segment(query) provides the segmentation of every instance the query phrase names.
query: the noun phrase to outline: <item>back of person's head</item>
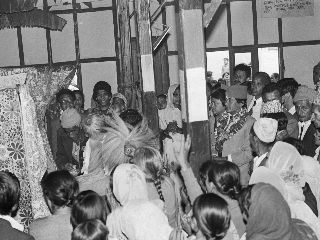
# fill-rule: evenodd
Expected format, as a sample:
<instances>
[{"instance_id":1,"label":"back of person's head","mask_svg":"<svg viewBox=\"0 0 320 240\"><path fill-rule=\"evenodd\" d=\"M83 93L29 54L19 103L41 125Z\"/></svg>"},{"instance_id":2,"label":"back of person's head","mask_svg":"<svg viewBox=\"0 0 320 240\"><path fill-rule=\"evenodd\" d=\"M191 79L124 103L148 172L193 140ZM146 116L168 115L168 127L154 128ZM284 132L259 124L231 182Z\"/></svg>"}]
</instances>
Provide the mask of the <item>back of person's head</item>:
<instances>
[{"instance_id":1,"label":"back of person's head","mask_svg":"<svg viewBox=\"0 0 320 240\"><path fill-rule=\"evenodd\" d=\"M58 102L59 102L62 96L65 95L69 95L74 102L76 100L75 93L69 89L62 89L56 94L56 98Z\"/></svg>"},{"instance_id":2,"label":"back of person's head","mask_svg":"<svg viewBox=\"0 0 320 240\"><path fill-rule=\"evenodd\" d=\"M238 201L239 205L240 208L243 216L244 223L246 223L248 222L249 214L249 209L251 205L251 192L254 185L248 185L247 187L243 188L240 194L239 195Z\"/></svg>"},{"instance_id":3,"label":"back of person's head","mask_svg":"<svg viewBox=\"0 0 320 240\"><path fill-rule=\"evenodd\" d=\"M245 72L247 78L251 77L251 67L247 65L242 63L243 64L239 64L234 67L234 72L238 71L242 71Z\"/></svg>"},{"instance_id":4,"label":"back of person's head","mask_svg":"<svg viewBox=\"0 0 320 240\"><path fill-rule=\"evenodd\" d=\"M143 117L142 116L137 110L133 109L127 109L119 115L122 120L127 123L134 127L135 127L142 122Z\"/></svg>"},{"instance_id":5,"label":"back of person's head","mask_svg":"<svg viewBox=\"0 0 320 240\"><path fill-rule=\"evenodd\" d=\"M226 91L223 89L219 89L211 93L211 100L212 98L220 100L223 106L226 106Z\"/></svg>"},{"instance_id":6,"label":"back of person's head","mask_svg":"<svg viewBox=\"0 0 320 240\"><path fill-rule=\"evenodd\" d=\"M285 94L289 92L293 99L298 89L299 85L297 81L293 78L284 78L280 80L279 79L278 84L279 88L281 92L281 96L285 95Z\"/></svg>"},{"instance_id":7,"label":"back of person's head","mask_svg":"<svg viewBox=\"0 0 320 240\"><path fill-rule=\"evenodd\" d=\"M100 220L104 223L106 222L107 216L107 206L105 200L99 195L95 192L90 190L88 190L79 193L74 202L72 207L70 220L73 227L74 228L80 224L88 220L96 219Z\"/></svg>"},{"instance_id":8,"label":"back of person's head","mask_svg":"<svg viewBox=\"0 0 320 240\"><path fill-rule=\"evenodd\" d=\"M71 240L107 240L108 230L104 223L99 220L95 219L91 220L89 220L80 224L76 227L72 233Z\"/></svg>"},{"instance_id":9,"label":"back of person's head","mask_svg":"<svg viewBox=\"0 0 320 240\"><path fill-rule=\"evenodd\" d=\"M271 118L277 121L278 121L278 126L277 131L282 131L287 129L288 119L285 113L283 112L278 112L276 113L266 113L261 116L261 117L266 118Z\"/></svg>"},{"instance_id":10,"label":"back of person's head","mask_svg":"<svg viewBox=\"0 0 320 240\"><path fill-rule=\"evenodd\" d=\"M62 207L67 206L71 207L76 195L78 194L79 189L79 185L75 177L70 174L67 170L61 170L59 171L55 171L48 174L42 179L41 184L44 195L46 200L50 200L52 204L53 204L57 207ZM54 211L54 208L49 210Z\"/></svg>"},{"instance_id":11,"label":"back of person's head","mask_svg":"<svg viewBox=\"0 0 320 240\"><path fill-rule=\"evenodd\" d=\"M265 86L271 83L271 79L269 75L265 72L258 72L253 75L253 80L256 79L261 79L262 84Z\"/></svg>"},{"instance_id":12,"label":"back of person's head","mask_svg":"<svg viewBox=\"0 0 320 240\"><path fill-rule=\"evenodd\" d=\"M96 101L96 96L97 98L98 91L102 90L106 91L107 94L112 95L111 87L110 84L104 81L100 81L98 82L94 85L92 98Z\"/></svg>"},{"instance_id":13,"label":"back of person's head","mask_svg":"<svg viewBox=\"0 0 320 240\"><path fill-rule=\"evenodd\" d=\"M236 199L241 189L240 180L240 171L239 167L235 164L231 162L227 161L223 161L215 160L217 161L212 161L207 171L207 177L208 181L213 183L216 188L220 193L228 196L233 199Z\"/></svg>"},{"instance_id":14,"label":"back of person's head","mask_svg":"<svg viewBox=\"0 0 320 240\"><path fill-rule=\"evenodd\" d=\"M270 93L277 92L279 96L280 94L280 90L278 84L274 82L272 82L268 84L263 87L262 94L263 99L265 99L265 95L268 93Z\"/></svg>"},{"instance_id":15,"label":"back of person's head","mask_svg":"<svg viewBox=\"0 0 320 240\"><path fill-rule=\"evenodd\" d=\"M18 179L13 173L4 171L0 171L0 214L3 215L10 215L17 210L20 196L20 184Z\"/></svg>"},{"instance_id":16,"label":"back of person's head","mask_svg":"<svg viewBox=\"0 0 320 240\"><path fill-rule=\"evenodd\" d=\"M222 198L217 195L212 193L207 193L209 194L204 194L199 196L194 202L193 209L193 215L197 223L198 228L203 234L207 240L216 239L214 240L219 240L224 238L229 228L231 216L229 211L227 202Z\"/></svg>"},{"instance_id":17,"label":"back of person's head","mask_svg":"<svg viewBox=\"0 0 320 240\"><path fill-rule=\"evenodd\" d=\"M146 146L138 148L135 152L132 161L132 162L141 168L146 175L147 177L151 177L151 179L154 183L159 195L160 199L164 200L162 193L161 186L161 182L164 172L162 164L162 158L160 153L157 149L150 147Z\"/></svg>"}]
</instances>

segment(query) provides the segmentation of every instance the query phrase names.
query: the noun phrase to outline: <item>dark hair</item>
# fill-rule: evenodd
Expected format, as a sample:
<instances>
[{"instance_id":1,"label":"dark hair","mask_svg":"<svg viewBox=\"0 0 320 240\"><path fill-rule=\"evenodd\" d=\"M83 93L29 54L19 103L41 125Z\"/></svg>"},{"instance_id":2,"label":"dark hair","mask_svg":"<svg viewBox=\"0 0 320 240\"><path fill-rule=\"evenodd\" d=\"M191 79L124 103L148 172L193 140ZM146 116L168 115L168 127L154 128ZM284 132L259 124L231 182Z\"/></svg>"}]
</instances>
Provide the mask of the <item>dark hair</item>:
<instances>
[{"instance_id":1,"label":"dark hair","mask_svg":"<svg viewBox=\"0 0 320 240\"><path fill-rule=\"evenodd\" d=\"M226 195L233 199L236 199L241 189L240 178L240 171L239 167L235 164L231 162L222 160L216 160L214 161L210 161L211 163L208 167L207 174L206 178L207 176L208 181L213 183L218 191L222 194Z\"/></svg>"},{"instance_id":2,"label":"dark hair","mask_svg":"<svg viewBox=\"0 0 320 240\"><path fill-rule=\"evenodd\" d=\"M74 200L79 191L79 185L75 177L70 174L67 170L61 170L59 171L55 171L48 174L42 179L41 184L43 192L45 197L49 199L55 206L60 207L67 206L71 207Z\"/></svg>"},{"instance_id":3,"label":"dark hair","mask_svg":"<svg viewBox=\"0 0 320 240\"><path fill-rule=\"evenodd\" d=\"M242 104L242 108L247 108L247 99L234 99L236 100L238 104Z\"/></svg>"},{"instance_id":4,"label":"dark hair","mask_svg":"<svg viewBox=\"0 0 320 240\"><path fill-rule=\"evenodd\" d=\"M13 173L5 171L0 171L0 214L3 215L10 215L12 212L16 204L17 206L19 201L20 195L20 184L18 179Z\"/></svg>"},{"instance_id":5,"label":"dark hair","mask_svg":"<svg viewBox=\"0 0 320 240\"><path fill-rule=\"evenodd\" d=\"M253 75L253 79L259 78L259 80L260 78L262 82L264 86L265 86L271 83L271 79L269 75L265 72L258 72Z\"/></svg>"},{"instance_id":6,"label":"dark hair","mask_svg":"<svg viewBox=\"0 0 320 240\"><path fill-rule=\"evenodd\" d=\"M107 240L108 230L104 223L103 224L100 220L94 219L93 220L89 220L85 222L80 224L76 227L72 233L71 240Z\"/></svg>"},{"instance_id":7,"label":"dark hair","mask_svg":"<svg viewBox=\"0 0 320 240\"><path fill-rule=\"evenodd\" d=\"M107 218L107 208L106 201L99 195L96 192L89 190L81 192L80 192L78 196L76 198L72 207L70 220L73 227L74 228L80 224L88 220L96 219L100 220L105 223Z\"/></svg>"},{"instance_id":8,"label":"dark hair","mask_svg":"<svg viewBox=\"0 0 320 240\"><path fill-rule=\"evenodd\" d=\"M242 190L239 195L238 201L240 208L241 211L243 216L244 223L246 224L249 217L249 209L251 205L251 196L252 188L254 187L254 183L253 185L250 185L242 189Z\"/></svg>"},{"instance_id":9,"label":"dark hair","mask_svg":"<svg viewBox=\"0 0 320 240\"><path fill-rule=\"evenodd\" d=\"M97 95L99 90L104 90L108 93L106 94L112 95L111 88L111 87L108 82L102 81L100 81L98 82L94 85L92 98L96 101Z\"/></svg>"},{"instance_id":10,"label":"dark hair","mask_svg":"<svg viewBox=\"0 0 320 240\"><path fill-rule=\"evenodd\" d=\"M293 78L284 78L280 80L279 79L278 84L281 94L282 97L284 95L289 92L293 99L298 89L299 85L297 81Z\"/></svg>"},{"instance_id":11,"label":"dark hair","mask_svg":"<svg viewBox=\"0 0 320 240\"><path fill-rule=\"evenodd\" d=\"M273 82L272 82L268 84L263 87L262 92L262 97L265 98L265 96L267 93L271 93L277 91L278 91L280 96L281 93L280 92L279 85L277 83Z\"/></svg>"},{"instance_id":12,"label":"dark hair","mask_svg":"<svg viewBox=\"0 0 320 240\"><path fill-rule=\"evenodd\" d=\"M285 113L283 112L279 112L277 113L266 113L261 116L261 117L266 118L271 118L277 121L278 122L278 126L277 131L282 131L287 129L288 119Z\"/></svg>"},{"instance_id":13,"label":"dark hair","mask_svg":"<svg viewBox=\"0 0 320 240\"><path fill-rule=\"evenodd\" d=\"M207 193L209 194L205 194L198 196L194 202L193 209L193 216L195 217L198 227L206 238L206 239L219 240L224 238L229 228L231 216L229 211L227 202L224 199L217 195L212 193Z\"/></svg>"},{"instance_id":14,"label":"dark hair","mask_svg":"<svg viewBox=\"0 0 320 240\"><path fill-rule=\"evenodd\" d=\"M137 110L133 109L127 109L119 115L122 120L127 123L134 127L135 127L142 122L143 117L142 116Z\"/></svg>"},{"instance_id":15,"label":"dark hair","mask_svg":"<svg viewBox=\"0 0 320 240\"><path fill-rule=\"evenodd\" d=\"M234 67L234 72L238 71L242 71L245 72L247 78L251 77L251 67L247 65L242 63L243 64L239 64Z\"/></svg>"},{"instance_id":16,"label":"dark hair","mask_svg":"<svg viewBox=\"0 0 320 240\"><path fill-rule=\"evenodd\" d=\"M226 91L223 89L219 89L211 93L211 98L217 99L220 100L223 106L226 106Z\"/></svg>"},{"instance_id":17,"label":"dark hair","mask_svg":"<svg viewBox=\"0 0 320 240\"><path fill-rule=\"evenodd\" d=\"M157 100L159 98L166 99L167 99L167 98L166 94L160 94L157 96Z\"/></svg>"},{"instance_id":18,"label":"dark hair","mask_svg":"<svg viewBox=\"0 0 320 240\"><path fill-rule=\"evenodd\" d=\"M292 145L297 149L301 156L302 155L306 155L307 153L305 149L305 146L303 142L302 141L292 137L289 137L283 140L282 141Z\"/></svg>"},{"instance_id":19,"label":"dark hair","mask_svg":"<svg viewBox=\"0 0 320 240\"><path fill-rule=\"evenodd\" d=\"M69 89L62 89L56 94L56 98L58 102L59 102L62 96L65 95L69 95L71 97L72 101L75 101L76 97L75 99L75 95L74 92Z\"/></svg>"},{"instance_id":20,"label":"dark hair","mask_svg":"<svg viewBox=\"0 0 320 240\"><path fill-rule=\"evenodd\" d=\"M79 90L75 90L73 91L74 95L78 94L82 97L83 101L83 106L81 106L83 109L84 105L84 101L85 99L83 91Z\"/></svg>"}]
</instances>

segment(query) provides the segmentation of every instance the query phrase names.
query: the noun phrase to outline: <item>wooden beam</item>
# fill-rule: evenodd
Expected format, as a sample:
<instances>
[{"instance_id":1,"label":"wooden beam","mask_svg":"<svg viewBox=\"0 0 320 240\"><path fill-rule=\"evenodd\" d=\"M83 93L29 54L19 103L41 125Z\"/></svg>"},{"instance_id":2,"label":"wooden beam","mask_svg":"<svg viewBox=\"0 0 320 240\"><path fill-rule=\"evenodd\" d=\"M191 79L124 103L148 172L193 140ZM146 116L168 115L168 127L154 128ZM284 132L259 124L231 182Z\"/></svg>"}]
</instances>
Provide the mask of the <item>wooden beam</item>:
<instances>
[{"instance_id":1,"label":"wooden beam","mask_svg":"<svg viewBox=\"0 0 320 240\"><path fill-rule=\"evenodd\" d=\"M117 13L118 25L120 41L119 47L120 69L120 79L118 87L119 91L124 94L128 101L128 105L131 109L134 107L133 94L133 84L134 86L133 78L132 63L131 40L130 18L129 15L129 1L125 0L117 0Z\"/></svg>"},{"instance_id":2,"label":"wooden beam","mask_svg":"<svg viewBox=\"0 0 320 240\"><path fill-rule=\"evenodd\" d=\"M209 6L205 9L205 12L203 16L203 25L206 29L208 27L212 19L222 2L222 0L211 0L211 2Z\"/></svg>"},{"instance_id":3,"label":"wooden beam","mask_svg":"<svg viewBox=\"0 0 320 240\"><path fill-rule=\"evenodd\" d=\"M134 7L136 14L136 32L138 49L138 58L140 62L141 79L143 92L142 96L143 100L143 112L149 123L149 126L153 131L158 132L158 112L156 102L154 72L153 64L152 43L151 37L150 18L150 0L134 0Z\"/></svg>"},{"instance_id":4,"label":"wooden beam","mask_svg":"<svg viewBox=\"0 0 320 240\"><path fill-rule=\"evenodd\" d=\"M209 127L208 116L206 91L205 50L205 44L203 22L203 12L202 8L203 4L203 0L175 0L179 6L177 18L179 19L179 30L180 36L178 39L179 64L180 82L182 104L182 115L187 124L187 130L191 137L192 143L190 158L190 164L197 177L198 175L200 165L205 161L210 159Z\"/></svg>"}]
</instances>

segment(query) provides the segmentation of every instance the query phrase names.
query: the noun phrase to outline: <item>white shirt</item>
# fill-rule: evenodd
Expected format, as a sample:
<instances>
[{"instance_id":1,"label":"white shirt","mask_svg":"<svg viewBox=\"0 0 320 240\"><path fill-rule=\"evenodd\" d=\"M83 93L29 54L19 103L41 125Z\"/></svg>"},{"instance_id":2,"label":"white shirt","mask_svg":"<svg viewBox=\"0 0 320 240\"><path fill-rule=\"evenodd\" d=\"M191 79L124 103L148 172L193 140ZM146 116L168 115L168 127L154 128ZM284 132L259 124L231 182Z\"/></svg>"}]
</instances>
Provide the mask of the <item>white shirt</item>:
<instances>
[{"instance_id":1,"label":"white shirt","mask_svg":"<svg viewBox=\"0 0 320 240\"><path fill-rule=\"evenodd\" d=\"M255 97L255 95L252 99L251 103L250 103L248 108L247 111L250 112L252 108L252 115L250 115L256 119L256 120L260 119L260 115L263 102L262 97L261 97L257 99Z\"/></svg>"},{"instance_id":2,"label":"white shirt","mask_svg":"<svg viewBox=\"0 0 320 240\"><path fill-rule=\"evenodd\" d=\"M269 152L264 153L263 155L255 157L253 161L254 161L253 170L254 170L258 167L259 167L261 163L266 157L268 153Z\"/></svg>"},{"instance_id":3,"label":"white shirt","mask_svg":"<svg viewBox=\"0 0 320 240\"><path fill-rule=\"evenodd\" d=\"M288 112L292 115L294 115L296 113L296 109L294 105L293 107L288 110Z\"/></svg>"},{"instance_id":4,"label":"white shirt","mask_svg":"<svg viewBox=\"0 0 320 240\"><path fill-rule=\"evenodd\" d=\"M318 160L318 159L320 151L320 146L316 148L318 149L315 150L315 156L313 157L317 162Z\"/></svg>"},{"instance_id":5,"label":"white shirt","mask_svg":"<svg viewBox=\"0 0 320 240\"><path fill-rule=\"evenodd\" d=\"M299 134L298 136L300 140L304 140L303 139L308 129L311 124L311 120L309 120L305 122L298 122L299 130ZM302 128L303 130L301 133Z\"/></svg>"},{"instance_id":6,"label":"white shirt","mask_svg":"<svg viewBox=\"0 0 320 240\"><path fill-rule=\"evenodd\" d=\"M15 219L8 215L0 215L0 218L5 220L9 222L11 224L12 228L16 229L23 232L24 230L24 226L15 220Z\"/></svg>"}]
</instances>

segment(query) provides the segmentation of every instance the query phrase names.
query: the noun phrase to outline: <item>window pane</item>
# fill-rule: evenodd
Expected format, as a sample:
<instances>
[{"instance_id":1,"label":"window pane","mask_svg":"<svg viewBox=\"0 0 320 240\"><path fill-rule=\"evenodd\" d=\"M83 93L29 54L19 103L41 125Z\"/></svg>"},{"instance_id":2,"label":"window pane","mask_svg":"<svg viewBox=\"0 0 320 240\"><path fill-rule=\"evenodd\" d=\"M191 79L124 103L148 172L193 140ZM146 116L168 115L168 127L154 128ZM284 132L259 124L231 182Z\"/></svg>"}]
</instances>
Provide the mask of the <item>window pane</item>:
<instances>
[{"instance_id":1,"label":"window pane","mask_svg":"<svg viewBox=\"0 0 320 240\"><path fill-rule=\"evenodd\" d=\"M258 49L259 65L259 71L262 71L267 73L271 76L275 73L279 74L279 67L278 48L276 47L271 47L269 48L260 48Z\"/></svg>"},{"instance_id":2,"label":"window pane","mask_svg":"<svg viewBox=\"0 0 320 240\"><path fill-rule=\"evenodd\" d=\"M235 66L239 64L245 64L251 66L251 52L245 52L243 53L235 53Z\"/></svg>"},{"instance_id":3,"label":"window pane","mask_svg":"<svg viewBox=\"0 0 320 240\"><path fill-rule=\"evenodd\" d=\"M211 78L214 80L218 81L219 79L223 79L225 82L225 84L230 85L230 76L229 71L230 73L229 62L229 51L219 51L215 52L207 52L207 73L207 77L211 77L208 74L212 73Z\"/></svg>"}]
</instances>

